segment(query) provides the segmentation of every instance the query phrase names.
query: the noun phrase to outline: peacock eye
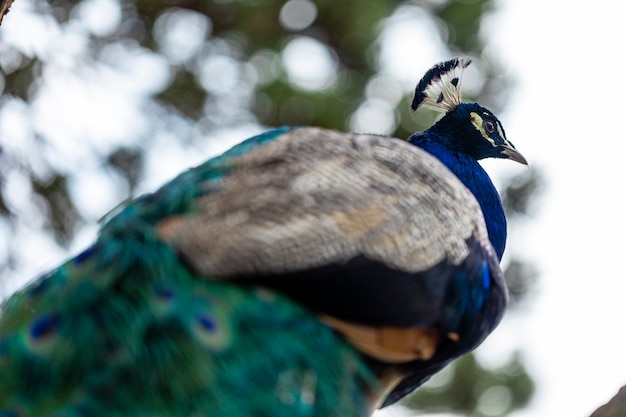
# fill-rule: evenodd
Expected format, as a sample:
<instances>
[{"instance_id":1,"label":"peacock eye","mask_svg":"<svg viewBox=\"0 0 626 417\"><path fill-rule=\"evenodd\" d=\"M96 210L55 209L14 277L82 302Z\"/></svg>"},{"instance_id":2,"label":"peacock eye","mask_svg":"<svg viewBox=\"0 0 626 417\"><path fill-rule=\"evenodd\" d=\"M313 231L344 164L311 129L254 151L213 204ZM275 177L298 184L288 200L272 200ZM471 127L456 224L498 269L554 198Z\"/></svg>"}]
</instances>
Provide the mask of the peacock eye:
<instances>
[{"instance_id":1,"label":"peacock eye","mask_svg":"<svg viewBox=\"0 0 626 417\"><path fill-rule=\"evenodd\" d=\"M483 122L483 127L488 134L491 134L495 132L495 125L492 121L488 120L487 120Z\"/></svg>"}]
</instances>

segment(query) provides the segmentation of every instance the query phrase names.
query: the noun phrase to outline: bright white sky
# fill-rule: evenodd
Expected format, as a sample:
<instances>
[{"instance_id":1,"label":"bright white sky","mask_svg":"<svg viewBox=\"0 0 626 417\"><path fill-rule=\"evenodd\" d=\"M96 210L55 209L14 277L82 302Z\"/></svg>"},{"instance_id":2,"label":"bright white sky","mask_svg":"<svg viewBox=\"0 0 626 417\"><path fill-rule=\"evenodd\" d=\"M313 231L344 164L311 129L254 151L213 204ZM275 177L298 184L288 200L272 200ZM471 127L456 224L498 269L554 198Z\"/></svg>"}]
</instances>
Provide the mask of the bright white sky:
<instances>
[{"instance_id":1,"label":"bright white sky","mask_svg":"<svg viewBox=\"0 0 626 417\"><path fill-rule=\"evenodd\" d=\"M626 39L626 2L603 0L591 2L571 0L500 0L498 13L489 18L483 28L483 35L488 38L489 52L498 57L518 81L505 113L499 115L509 138L535 167L541 168L549 184L538 215L510 238L509 251L538 262L541 272L536 298L525 310L523 320L513 316L487 342L480 354L498 363L498 352L521 348L537 384L537 393L531 408L514 415L518 417L557 416L586 417L626 383L626 255L626 205L621 194L626 187L626 134L622 122L626 84L623 79L623 44ZM412 89L419 74L402 72L402 68L429 68L433 63L450 57L439 55L431 33L413 22L404 26L400 20L397 32L391 35L397 42L386 52L389 71L410 80ZM496 161L485 164L497 180L504 173L516 173L522 168L506 161ZM9 14L3 27L16 15Z\"/></svg>"},{"instance_id":2,"label":"bright white sky","mask_svg":"<svg viewBox=\"0 0 626 417\"><path fill-rule=\"evenodd\" d=\"M500 12L490 20L485 28L493 49L518 78L517 87L502 119L509 137L533 165L542 168L550 187L541 204L541 213L522 236L512 236L511 249L538 259L542 273L536 301L528 308L529 319L510 335L524 346L531 372L536 373L538 385L534 406L519 416L587 416L626 383L626 272L623 265L626 246L626 218L623 192L626 180L625 164L626 138L622 116L626 87L623 78L626 2L606 0L593 1L565 1L516 0L500 2Z\"/></svg>"},{"instance_id":3,"label":"bright white sky","mask_svg":"<svg viewBox=\"0 0 626 417\"><path fill-rule=\"evenodd\" d=\"M511 234L508 251L538 263L541 273L536 296L519 317L510 318L487 341L480 351L482 357L498 356L499 351L520 348L537 383L537 392L531 408L515 413L516 417L558 416L587 417L626 383L626 271L624 265L626 246L626 199L622 194L626 188L626 131L624 127L624 100L626 93L623 70L625 64L623 43L626 39L626 2L602 0L592 2L564 0L500 0L498 12L485 22L482 33L488 40L488 51L502 61L517 81L505 113L499 115L509 138L527 158L531 165L542 170L548 183L538 215ZM432 48L425 48L419 58L406 56L412 45L423 45L431 38L413 25L407 25L393 42L392 71L405 67L414 68L425 59L442 60ZM517 173L520 168L505 161L486 161L485 166L498 179L502 173Z\"/></svg>"},{"instance_id":4,"label":"bright white sky","mask_svg":"<svg viewBox=\"0 0 626 417\"><path fill-rule=\"evenodd\" d=\"M626 85L623 80L626 2L606 0L586 1L559 0L555 1L500 1L501 11L486 28L494 50L518 78L518 85L505 113L500 118L506 126L508 136L532 163L544 170L549 187L541 206L541 214L511 246L539 260L542 272L537 300L529 309L530 318L515 335L527 351L530 368L537 376L538 387L535 406L520 416L587 416L626 383L626 272L624 265L626 246L626 220L625 211L626 165L624 158L626 147L623 110Z\"/></svg>"}]
</instances>

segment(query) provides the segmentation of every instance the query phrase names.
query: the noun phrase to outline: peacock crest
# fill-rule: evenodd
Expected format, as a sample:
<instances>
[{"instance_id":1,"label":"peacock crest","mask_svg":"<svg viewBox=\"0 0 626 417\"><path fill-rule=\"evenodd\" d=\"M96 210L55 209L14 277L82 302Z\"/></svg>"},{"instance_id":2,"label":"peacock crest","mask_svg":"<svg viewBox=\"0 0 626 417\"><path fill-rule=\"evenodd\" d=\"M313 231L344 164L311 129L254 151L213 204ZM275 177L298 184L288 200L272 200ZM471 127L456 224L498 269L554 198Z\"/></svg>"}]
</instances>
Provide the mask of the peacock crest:
<instances>
[{"instance_id":1,"label":"peacock crest","mask_svg":"<svg viewBox=\"0 0 626 417\"><path fill-rule=\"evenodd\" d=\"M461 88L463 71L470 65L471 59L456 58L451 60L434 65L431 69L427 71L416 87L412 107L414 111L422 106L446 113L452 110L461 103ZM460 68L458 75L456 71Z\"/></svg>"}]
</instances>

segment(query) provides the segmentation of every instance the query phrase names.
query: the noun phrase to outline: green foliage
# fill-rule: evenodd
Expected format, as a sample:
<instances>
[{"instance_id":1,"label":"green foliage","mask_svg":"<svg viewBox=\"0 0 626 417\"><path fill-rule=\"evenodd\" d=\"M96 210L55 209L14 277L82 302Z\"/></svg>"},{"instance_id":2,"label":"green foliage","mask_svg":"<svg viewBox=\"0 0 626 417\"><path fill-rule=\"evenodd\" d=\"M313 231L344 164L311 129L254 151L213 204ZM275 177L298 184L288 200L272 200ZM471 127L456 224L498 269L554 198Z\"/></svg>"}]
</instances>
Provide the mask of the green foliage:
<instances>
[{"instance_id":1,"label":"green foliage","mask_svg":"<svg viewBox=\"0 0 626 417\"><path fill-rule=\"evenodd\" d=\"M35 195L35 202L44 205L47 214L49 218L49 225L54 225L54 230L50 226L50 231L55 230L54 236L59 244L67 245L73 235L76 223L79 216L72 202L67 189L67 178L61 175L57 174L47 180L41 180L37 178L32 178L33 192Z\"/></svg>"},{"instance_id":2,"label":"green foliage","mask_svg":"<svg viewBox=\"0 0 626 417\"><path fill-rule=\"evenodd\" d=\"M447 2L440 8L435 11L435 15L445 23L448 30L448 43L460 51L478 53L482 50L483 44L478 34L482 17L485 13L493 9L493 1L489 0L473 0L471 1L453 1Z\"/></svg>"},{"instance_id":3,"label":"green foliage","mask_svg":"<svg viewBox=\"0 0 626 417\"><path fill-rule=\"evenodd\" d=\"M182 0L174 2L139 0L123 0L120 5L121 18L115 30L103 34L91 33L87 39L89 51L77 64L87 68L101 64L123 66L124 56L112 54L113 45L132 54L148 51L165 60L170 72L168 80L146 99L161 108L170 121L164 129L172 129L182 123L202 132L255 120L267 126L294 125L314 125L350 131L350 119L365 101L364 92L379 70L377 38L385 26L385 20L399 5L420 10L438 22L441 37L449 42L450 52L444 55L458 54L480 56L483 42L477 33L483 13L493 8L492 1L450 1L437 4L412 4L389 0L343 1L340 8L332 1L292 1L292 10L288 14L287 3L261 0L237 1ZM43 71L54 64L54 58L44 55L31 55L14 47L12 60L1 67L6 82L5 97L24 100L27 105L35 100L42 86L39 82ZM329 79L313 85L295 81L285 60L286 48L296 40L314 41L328 57L330 68ZM53 0L49 2L35 1L35 9L46 19L53 18L63 31L75 23L86 1ZM418 122L410 110L411 91L405 91L403 99L395 104L395 128L387 132L403 138L433 122L426 112ZM69 244L78 216L68 215L67 219L51 216L51 223L60 243ZM196 43L185 53L169 38L183 25L194 27L200 33ZM497 72L498 64L482 56L480 69L484 72ZM140 175L122 171L132 191ZM17 215L1 193L0 204L9 217ZM49 191L68 195L61 185ZM485 78L482 92L489 90L490 78ZM36 132L45 143L47 131ZM148 137L143 146L148 149L152 140ZM419 53L419 45L406 54ZM147 112L148 124L155 114ZM306 9L306 4L313 5L311 10ZM490 105L488 96L483 101Z\"/></svg>"},{"instance_id":4,"label":"green foliage","mask_svg":"<svg viewBox=\"0 0 626 417\"><path fill-rule=\"evenodd\" d=\"M454 366L449 367L434 377L432 381L404 402L406 406L418 409L428 413L447 412L456 412L478 417L486 417L505 416L512 411L525 406L529 401L534 391L534 384L526 372L519 356L515 356L506 364L498 369L490 369L482 367L474 355L466 355L455 362Z\"/></svg>"},{"instance_id":5,"label":"green foliage","mask_svg":"<svg viewBox=\"0 0 626 417\"><path fill-rule=\"evenodd\" d=\"M441 38L448 41L450 51L441 55L461 54L481 57L479 68L485 75L499 73L498 64L481 54L483 41L478 32L482 15L493 8L492 1L454 1L414 4L390 0L343 1L340 8L332 1L292 1L287 3L261 0L237 1L183 0L179 1L123 0L119 6L120 18L114 30L84 33L89 48L86 55L78 56L76 73L90 67L100 71L100 66L123 67L128 54L150 53L165 60L170 73L166 81L147 97L146 123L155 124L154 131L147 132L143 147L149 150L151 138L161 129L175 131L179 136L181 123L201 133L255 121L269 126L292 125L315 125L343 130L351 130L351 119L366 100L364 92L380 70L378 37L386 24L386 19L399 7L417 9L437 22ZM4 103L21 98L27 106L34 101L46 84L40 82L46 69L56 65L54 56L29 53L18 48L11 48L1 68L6 83ZM328 79L313 84L294 80L285 57L286 50L295 40L314 41L330 65ZM52 22L68 32L76 23L87 1L53 0L49 2L34 0L34 8L44 21ZM434 116L427 113L417 120L410 110L411 90L398 102L389 103L394 109L395 126L387 132L403 138L431 124ZM57 241L64 245L69 243L81 215L72 215L71 199L67 218L49 216ZM175 37L181 26L189 26L200 35L183 54ZM491 107L489 92L493 83L502 83L501 78L485 76L481 101ZM10 219L18 215L6 201L3 190L0 194L0 208ZM121 170L131 191L142 175ZM72 197L63 183L49 190L48 199L56 192ZM16 166L15 155L1 155L5 166ZM37 179L40 175L31 175L32 167L22 166L25 175ZM48 133L43 129L35 134L45 143ZM154 104L163 109L159 115L154 110ZM406 54L420 53L417 46ZM8 169L2 169L2 176L9 176ZM415 73L422 73L425 68L417 68ZM49 183L48 177L37 180ZM84 141L90 141L90 137L80 137ZM141 157L133 159L140 165Z\"/></svg>"},{"instance_id":6,"label":"green foliage","mask_svg":"<svg viewBox=\"0 0 626 417\"><path fill-rule=\"evenodd\" d=\"M528 214L532 214L533 208L536 198L543 191L544 183L541 173L541 169L533 168L514 177L509 180L502 194L502 200L508 217L523 216Z\"/></svg>"}]
</instances>

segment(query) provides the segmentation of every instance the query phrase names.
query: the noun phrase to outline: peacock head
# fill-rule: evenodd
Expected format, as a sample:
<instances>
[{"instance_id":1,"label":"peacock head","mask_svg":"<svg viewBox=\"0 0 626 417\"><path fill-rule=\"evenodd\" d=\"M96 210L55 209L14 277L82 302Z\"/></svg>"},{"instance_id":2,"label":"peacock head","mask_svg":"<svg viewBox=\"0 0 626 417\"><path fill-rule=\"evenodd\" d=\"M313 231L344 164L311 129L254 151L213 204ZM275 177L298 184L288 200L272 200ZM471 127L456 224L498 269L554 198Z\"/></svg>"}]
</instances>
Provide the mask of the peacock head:
<instances>
[{"instance_id":1,"label":"peacock head","mask_svg":"<svg viewBox=\"0 0 626 417\"><path fill-rule=\"evenodd\" d=\"M466 153L478 160L489 157L496 158L506 158L528 166L527 161L523 156L506 137L502 124L491 111L475 103L461 103L461 84L463 72L470 64L472 60L455 58L435 65L427 72L417 85L411 109L416 110L421 106L444 112L444 116L433 126L429 130L444 140L450 149ZM457 69L461 70L457 76Z\"/></svg>"}]
</instances>

